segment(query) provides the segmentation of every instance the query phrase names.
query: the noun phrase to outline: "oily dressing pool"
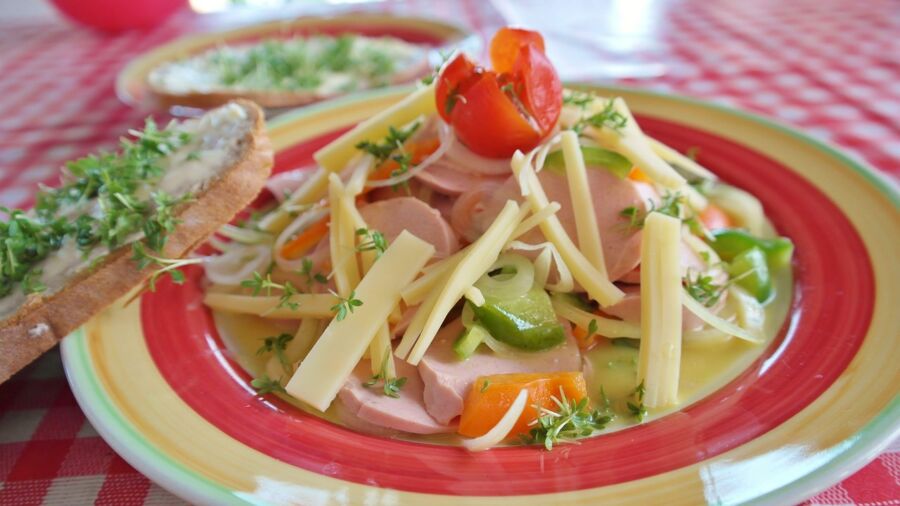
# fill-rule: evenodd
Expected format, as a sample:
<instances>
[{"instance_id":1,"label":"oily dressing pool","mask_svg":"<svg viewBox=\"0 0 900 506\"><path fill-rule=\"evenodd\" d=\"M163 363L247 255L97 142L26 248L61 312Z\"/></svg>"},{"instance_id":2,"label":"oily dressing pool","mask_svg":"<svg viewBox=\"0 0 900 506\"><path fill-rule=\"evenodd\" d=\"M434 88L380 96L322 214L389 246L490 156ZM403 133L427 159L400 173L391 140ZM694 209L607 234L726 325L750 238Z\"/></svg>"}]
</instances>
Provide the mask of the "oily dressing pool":
<instances>
[{"instance_id":1,"label":"oily dressing pool","mask_svg":"<svg viewBox=\"0 0 900 506\"><path fill-rule=\"evenodd\" d=\"M790 268L773 274L777 296L765 307L764 343L755 344L733 338L721 343L700 344L684 343L681 359L681 373L678 393L679 405L650 411L644 421L654 419L679 410L701 399L730 382L762 355L782 327L790 308L793 284ZM602 343L584 354L585 370L589 393L595 406L602 406L604 393L615 416L603 434L637 424L626 403L633 400L637 366L638 348L621 340L600 342ZM251 315L214 311L215 323L223 340L241 366L254 377L265 375L270 353L257 353L265 338L285 332L295 333L298 320L265 319ZM343 425L336 401L324 414L289 396L278 394L282 399L305 411L335 423ZM385 431L384 435L408 440L442 444L458 444L458 438L453 434L424 436Z\"/></svg>"}]
</instances>

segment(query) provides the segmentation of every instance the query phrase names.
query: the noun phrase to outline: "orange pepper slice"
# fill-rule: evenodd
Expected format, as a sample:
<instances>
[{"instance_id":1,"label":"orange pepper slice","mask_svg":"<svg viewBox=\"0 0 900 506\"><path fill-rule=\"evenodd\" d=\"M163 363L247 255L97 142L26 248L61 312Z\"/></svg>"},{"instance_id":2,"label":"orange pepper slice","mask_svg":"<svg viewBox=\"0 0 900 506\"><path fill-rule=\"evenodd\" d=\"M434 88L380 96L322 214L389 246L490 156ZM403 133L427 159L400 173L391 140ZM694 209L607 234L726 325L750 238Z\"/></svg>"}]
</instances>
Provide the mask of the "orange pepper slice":
<instances>
[{"instance_id":1,"label":"orange pepper slice","mask_svg":"<svg viewBox=\"0 0 900 506\"><path fill-rule=\"evenodd\" d=\"M468 437L477 437L483 435L496 425L510 407L520 390L525 389L529 392L526 408L511 432L511 436L528 433L531 428L530 424L538 417L539 413L535 406L539 406L555 410L557 406L551 397L560 398L561 389L568 400L579 401L587 396L587 390L582 371L569 372L500 374L480 377L476 379L465 401L458 430L459 434Z\"/></svg>"},{"instance_id":2,"label":"orange pepper slice","mask_svg":"<svg viewBox=\"0 0 900 506\"><path fill-rule=\"evenodd\" d=\"M440 144L438 137L421 141L408 141L405 147L411 156L411 165L415 165L420 163L429 155L436 151ZM369 176L369 180L382 180L392 177L392 173L401 167L395 160L389 159L379 165Z\"/></svg>"},{"instance_id":3,"label":"orange pepper slice","mask_svg":"<svg viewBox=\"0 0 900 506\"><path fill-rule=\"evenodd\" d=\"M310 226L294 238L283 245L281 249L281 256L288 259L294 259L298 258L305 252L316 244L327 234L329 229L330 217L326 216L319 221Z\"/></svg>"},{"instance_id":4,"label":"orange pepper slice","mask_svg":"<svg viewBox=\"0 0 900 506\"><path fill-rule=\"evenodd\" d=\"M635 166L632 169L628 176L629 179L640 182L652 183L653 182L645 173Z\"/></svg>"}]
</instances>

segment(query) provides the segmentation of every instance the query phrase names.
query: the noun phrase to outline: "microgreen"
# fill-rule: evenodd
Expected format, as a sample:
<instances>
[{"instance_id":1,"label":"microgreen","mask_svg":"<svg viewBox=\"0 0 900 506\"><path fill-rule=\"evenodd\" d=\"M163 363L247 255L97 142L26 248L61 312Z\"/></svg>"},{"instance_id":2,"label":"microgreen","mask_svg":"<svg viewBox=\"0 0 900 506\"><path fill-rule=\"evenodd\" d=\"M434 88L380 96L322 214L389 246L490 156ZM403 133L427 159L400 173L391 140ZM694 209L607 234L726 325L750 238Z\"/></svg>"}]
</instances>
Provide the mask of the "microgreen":
<instances>
[{"instance_id":1,"label":"microgreen","mask_svg":"<svg viewBox=\"0 0 900 506\"><path fill-rule=\"evenodd\" d=\"M271 272L267 272L265 276L263 276L257 272L254 272L251 279L241 281L241 286L252 290L252 296L258 296L264 289L267 296L272 295L272 289L281 290L278 304L271 309L273 310L285 307L295 311L299 308L299 302L292 301L292 297L298 294L299 290L289 281L285 281L282 285L271 280Z\"/></svg>"},{"instance_id":2,"label":"microgreen","mask_svg":"<svg viewBox=\"0 0 900 506\"><path fill-rule=\"evenodd\" d=\"M297 271L306 278L307 289L311 288L314 282L322 284L327 284L328 281L326 276L320 272L313 272L313 264L312 260L308 258L304 258L302 261L301 271Z\"/></svg>"},{"instance_id":3,"label":"microgreen","mask_svg":"<svg viewBox=\"0 0 900 506\"><path fill-rule=\"evenodd\" d=\"M369 251L376 251L376 259L384 253L388 246L387 241L382 233L376 230L370 230L366 228L358 228L355 232L357 236L361 238L360 243L356 246L356 251L360 252Z\"/></svg>"},{"instance_id":4,"label":"microgreen","mask_svg":"<svg viewBox=\"0 0 900 506\"><path fill-rule=\"evenodd\" d=\"M382 142L376 143L369 141L363 141L356 144L356 148L372 155L376 161L376 165L384 162L389 159L394 152L401 149L404 143L417 131L421 124L417 121L405 129L398 129L390 125L388 134Z\"/></svg>"},{"instance_id":5,"label":"microgreen","mask_svg":"<svg viewBox=\"0 0 900 506\"><path fill-rule=\"evenodd\" d=\"M632 416L636 418L638 422L642 422L647 415L647 410L643 402L645 391L644 381L642 381L635 389L632 394L632 396L636 401L629 401L625 404Z\"/></svg>"},{"instance_id":6,"label":"microgreen","mask_svg":"<svg viewBox=\"0 0 900 506\"><path fill-rule=\"evenodd\" d=\"M257 351L257 356L267 352L275 354L282 366L286 374L290 375L292 373L291 364L284 353L287 345L294 338L294 334L283 333L276 336L264 337L262 346Z\"/></svg>"},{"instance_id":7,"label":"microgreen","mask_svg":"<svg viewBox=\"0 0 900 506\"><path fill-rule=\"evenodd\" d=\"M589 401L587 397L578 401L568 399L561 387L559 397L550 397L556 406L552 409L541 406L535 406L539 414L538 418L530 423L533 427L526 438L526 442L542 444L549 451L556 445L592 435L596 431L602 430L612 418L597 409L590 409L588 405Z\"/></svg>"},{"instance_id":8,"label":"microgreen","mask_svg":"<svg viewBox=\"0 0 900 506\"><path fill-rule=\"evenodd\" d=\"M615 100L609 100L601 111L580 120L571 127L576 133L581 134L587 126L598 128L608 128L617 131L621 130L627 123L627 117L615 110L614 105Z\"/></svg>"},{"instance_id":9,"label":"microgreen","mask_svg":"<svg viewBox=\"0 0 900 506\"><path fill-rule=\"evenodd\" d=\"M259 378L256 378L251 381L251 386L256 390L258 394L263 395L270 393L280 392L281 393L287 393L282 385L280 380L275 380L271 379L266 375L264 375Z\"/></svg>"},{"instance_id":10,"label":"microgreen","mask_svg":"<svg viewBox=\"0 0 900 506\"><path fill-rule=\"evenodd\" d=\"M393 398L399 398L400 391L407 382L407 377L388 377L387 370L387 362L390 358L391 350L387 350L381 365L380 372L372 376L370 379L363 383L364 387L369 388L376 386L379 382L383 382L382 389L384 395Z\"/></svg>"},{"instance_id":11,"label":"microgreen","mask_svg":"<svg viewBox=\"0 0 900 506\"><path fill-rule=\"evenodd\" d=\"M346 298L341 297L332 291L331 293L338 298L338 303L331 307L332 312L335 312L337 321L343 321L349 314L353 313L355 307L363 306L363 301L355 298L355 291L351 291L350 295Z\"/></svg>"}]
</instances>

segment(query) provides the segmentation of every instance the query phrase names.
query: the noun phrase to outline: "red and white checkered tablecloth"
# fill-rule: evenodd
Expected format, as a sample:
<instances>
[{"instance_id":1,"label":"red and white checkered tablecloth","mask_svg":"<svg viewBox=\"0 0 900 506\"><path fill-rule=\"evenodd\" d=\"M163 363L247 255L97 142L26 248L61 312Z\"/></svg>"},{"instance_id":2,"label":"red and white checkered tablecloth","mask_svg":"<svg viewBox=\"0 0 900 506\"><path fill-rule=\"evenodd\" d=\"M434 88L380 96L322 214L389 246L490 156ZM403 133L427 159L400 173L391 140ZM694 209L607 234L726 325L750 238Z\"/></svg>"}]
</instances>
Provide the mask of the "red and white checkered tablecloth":
<instances>
[{"instance_id":1,"label":"red and white checkered tablecloth","mask_svg":"<svg viewBox=\"0 0 900 506\"><path fill-rule=\"evenodd\" d=\"M838 146L894 178L900 177L900 2L893 0L762 0L750 2L739 0L653 0L646 2L610 1L591 9L615 9L642 4L638 17L624 17L622 23L651 23L651 40L639 39L634 57L650 70L644 78L625 80L626 84L674 92L723 103L775 117ZM14 206L26 203L38 182L53 183L60 163L101 148L112 148L124 130L141 124L144 115L119 103L113 92L114 76L126 63L140 53L181 34L213 28L222 21L184 11L156 29L106 36L59 21L4 22L0 16L0 205ZM0 505L63 504L165 505L184 504L129 466L103 442L85 419L65 381L58 352L54 351L0 387ZM896 443L867 467L810 500L810 504L900 505L900 445ZM454 20L488 38L505 20L491 3L475 0L420 2L377 4L368 8ZM596 47L597 57L614 63L622 55Z\"/></svg>"}]
</instances>

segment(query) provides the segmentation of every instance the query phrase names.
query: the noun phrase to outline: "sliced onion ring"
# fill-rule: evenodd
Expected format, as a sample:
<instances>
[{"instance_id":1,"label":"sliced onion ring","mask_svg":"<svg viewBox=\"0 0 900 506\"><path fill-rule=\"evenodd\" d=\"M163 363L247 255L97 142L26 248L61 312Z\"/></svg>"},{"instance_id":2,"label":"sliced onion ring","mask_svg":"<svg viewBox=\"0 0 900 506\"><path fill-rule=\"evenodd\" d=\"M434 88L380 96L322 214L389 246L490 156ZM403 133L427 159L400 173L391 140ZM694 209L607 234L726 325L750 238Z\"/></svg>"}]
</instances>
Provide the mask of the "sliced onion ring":
<instances>
[{"instance_id":1,"label":"sliced onion ring","mask_svg":"<svg viewBox=\"0 0 900 506\"><path fill-rule=\"evenodd\" d=\"M502 253L485 274L474 284L486 296L502 299L510 299L518 297L528 292L533 287L535 276L535 269L531 261L521 255L510 253ZM514 274L502 274L495 276L489 276L490 271L511 267L516 270Z\"/></svg>"}]
</instances>

